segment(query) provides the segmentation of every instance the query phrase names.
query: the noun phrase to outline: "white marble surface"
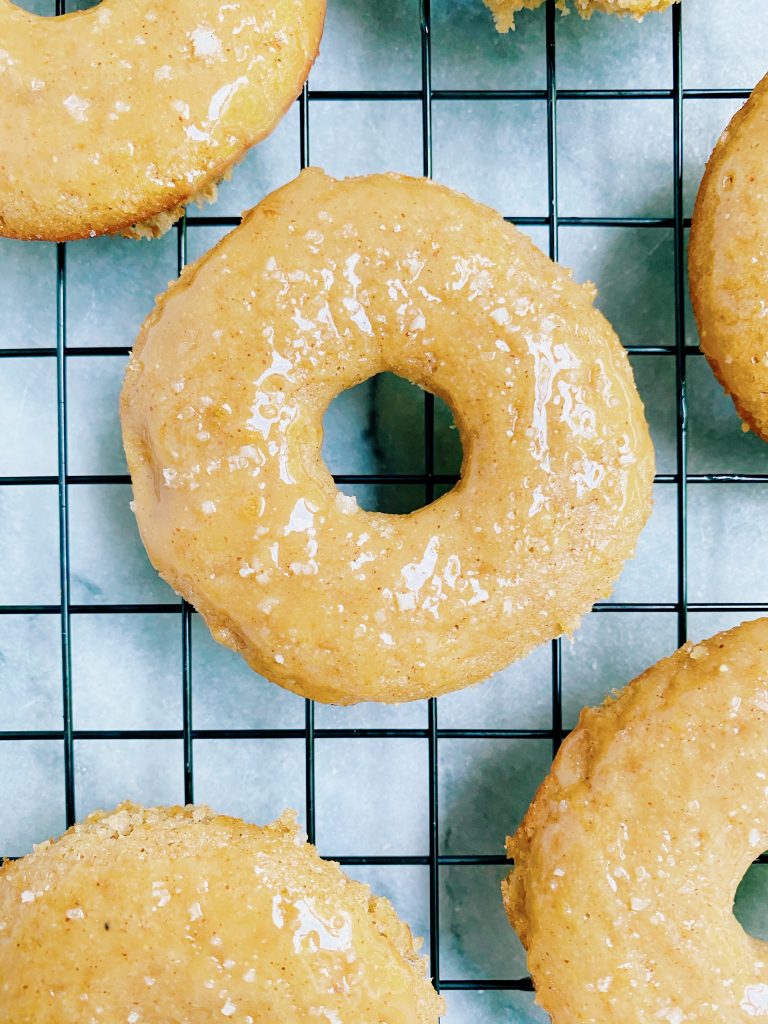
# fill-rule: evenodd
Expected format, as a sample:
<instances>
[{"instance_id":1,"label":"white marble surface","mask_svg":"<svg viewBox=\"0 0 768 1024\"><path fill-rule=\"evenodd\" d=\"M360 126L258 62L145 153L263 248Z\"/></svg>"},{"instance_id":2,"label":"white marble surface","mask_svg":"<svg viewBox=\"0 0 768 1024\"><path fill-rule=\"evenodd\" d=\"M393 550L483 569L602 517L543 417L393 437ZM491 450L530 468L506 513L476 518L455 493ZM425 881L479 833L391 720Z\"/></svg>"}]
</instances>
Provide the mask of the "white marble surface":
<instances>
[{"instance_id":1,"label":"white marble surface","mask_svg":"<svg viewBox=\"0 0 768 1024\"><path fill-rule=\"evenodd\" d=\"M672 105L670 100L562 102L558 109L560 214L672 217ZM427 743L422 738L319 739L316 746L318 842L322 853L422 856L428 852ZM181 720L181 624L177 613L73 615L72 662L76 729L177 730ZM434 175L516 217L546 214L546 108L543 101L436 100L433 106ZM500 853L505 833L515 827L550 760L547 741L446 739L439 744L439 840L443 853ZM560 259L600 287L599 302L626 344L642 346L674 343L674 247L671 229L562 227ZM128 347L155 297L176 274L176 235L149 244L101 238L67 246L67 333L71 347ZM691 485L689 508L690 600L698 602L766 601L765 556L768 552L768 486ZM328 28L310 86L315 90L421 88L417 0L329 0ZM127 486L80 484L70 487L72 601L84 605L175 602L146 561L128 506ZM480 0L432 0L433 86L439 90L545 88L544 11L520 15L517 33L498 37ZM671 88L671 16L669 11L638 24L597 15L587 24L572 16L557 21L558 82L561 88ZM327 414L326 458L337 473L422 470L422 396L390 377L342 395ZM222 809L262 822L289 804L305 814L304 741L288 738L200 740L195 745L196 796ZM337 175L391 169L422 172L420 101L402 99L388 102L314 100L310 112L310 158ZM504 867L451 866L441 870L441 975L446 978L516 977L525 971L521 946L504 920L497 888ZM563 649L563 716L570 728L584 703L595 703L676 646L676 616L652 612L591 615ZM685 87L750 88L765 71L765 0L683 0ZM196 617L193 622L194 722L199 729L303 729L304 702L253 676L238 658L215 644ZM61 714L61 654L56 615L0 615L0 730L57 729ZM0 487L0 604L57 604L59 597L56 487ZM75 747L78 814L129 796L144 801L178 801L184 796L180 740L81 740ZM0 475L55 475L57 452L55 363L49 358L0 361ZM0 742L0 853L17 854L63 826L63 759L59 742ZM125 356L69 357L67 367L70 472L77 475L125 473L115 408ZM549 728L552 714L549 649L545 647L480 687L440 699L438 720L444 728ZM56 345L55 247L0 240L0 346L32 349ZM695 472L768 472L768 446L740 430L738 418L701 357L688 361L690 412L689 470ZM611 600L672 603L676 598L676 515L674 487L659 483L653 517ZM298 111L295 107L270 139L248 155L207 214L235 215L296 173L299 166ZM635 356L633 363L656 445L660 473L675 471L674 361L662 356ZM691 98L684 102L685 208L690 212L705 158L739 101ZM429 931L428 870L421 865L349 869L391 897L420 935ZM529 993L450 992L448 1019L466 1024L543 1021ZM316 708L316 726L424 729L428 720L425 703L399 707ZM768 868L754 868L740 888L737 913L752 933L765 935ZM348 488L367 504L401 512L420 504L419 488ZM444 408L438 410L436 468L449 474L458 468L458 440ZM701 638L742 618L738 613L690 614L690 635ZM222 235L222 228L189 227L188 256L196 259ZM547 246L546 229L526 227L538 245ZM379 412L375 437L368 428L372 400ZM687 309L686 338L695 345L695 326ZM36 9L50 13L53 0L36 0Z\"/></svg>"}]
</instances>

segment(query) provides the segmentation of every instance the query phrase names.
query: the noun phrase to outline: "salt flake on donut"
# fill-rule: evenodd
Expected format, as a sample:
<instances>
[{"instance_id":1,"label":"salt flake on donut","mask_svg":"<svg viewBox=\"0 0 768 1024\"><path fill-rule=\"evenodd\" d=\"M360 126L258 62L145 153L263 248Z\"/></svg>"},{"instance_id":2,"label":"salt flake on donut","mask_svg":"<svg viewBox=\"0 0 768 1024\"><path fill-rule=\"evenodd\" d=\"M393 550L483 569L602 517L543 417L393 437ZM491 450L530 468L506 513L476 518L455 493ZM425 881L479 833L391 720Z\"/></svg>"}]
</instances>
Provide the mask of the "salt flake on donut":
<instances>
[{"instance_id":1,"label":"salt flake on donut","mask_svg":"<svg viewBox=\"0 0 768 1024\"><path fill-rule=\"evenodd\" d=\"M300 91L320 45L326 0L236 0L225 5L213 0L104 0L94 8L53 18L35 16L7 0L0 0L0 235L24 239L66 240L117 232L134 237L161 235L181 216L187 203L215 199L216 185L249 148L271 133Z\"/></svg>"},{"instance_id":2,"label":"salt flake on donut","mask_svg":"<svg viewBox=\"0 0 768 1024\"><path fill-rule=\"evenodd\" d=\"M126 373L120 411L139 527L150 558L162 576L200 611L217 639L240 652L257 672L304 696L345 705L364 700L397 702L433 696L477 682L575 625L596 600L608 595L649 514L655 459L625 350L594 306L592 286L581 287L495 212L441 185L393 174L337 181L312 168L252 209L239 227L172 285L142 328ZM365 511L339 492L321 456L323 413L340 391L389 370L444 398L453 412L465 449L461 480L447 495L408 516Z\"/></svg>"},{"instance_id":3,"label":"salt flake on donut","mask_svg":"<svg viewBox=\"0 0 768 1024\"><path fill-rule=\"evenodd\" d=\"M734 897L743 875L768 844L768 618L762 618L684 648L655 665L599 709L586 709L562 748L507 851L516 864L502 888L506 910L525 947L539 1002L556 1024L747 1024L768 1018L768 944L749 935L733 914Z\"/></svg>"}]
</instances>

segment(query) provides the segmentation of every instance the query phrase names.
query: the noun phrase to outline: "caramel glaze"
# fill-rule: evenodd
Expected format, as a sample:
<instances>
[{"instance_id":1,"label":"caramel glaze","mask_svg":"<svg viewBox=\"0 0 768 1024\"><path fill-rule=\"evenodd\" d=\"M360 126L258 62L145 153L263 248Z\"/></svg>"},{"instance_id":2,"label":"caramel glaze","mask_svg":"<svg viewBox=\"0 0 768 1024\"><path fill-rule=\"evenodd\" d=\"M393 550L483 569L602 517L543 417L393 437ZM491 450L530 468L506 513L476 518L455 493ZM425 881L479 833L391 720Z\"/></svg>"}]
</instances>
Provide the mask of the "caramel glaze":
<instances>
[{"instance_id":1,"label":"caramel glaze","mask_svg":"<svg viewBox=\"0 0 768 1024\"><path fill-rule=\"evenodd\" d=\"M190 199L216 195L214 186L247 149L270 133L300 91L319 46L326 0L233 0L224 4L210 0L105 0L94 8L54 18L36 16L5 0L0 0L0 234L23 239L67 240L107 233L156 234L168 228Z\"/></svg>"},{"instance_id":2,"label":"caramel glaze","mask_svg":"<svg viewBox=\"0 0 768 1024\"><path fill-rule=\"evenodd\" d=\"M216 639L241 652L256 671L292 690L325 702L402 701L437 695L484 678L548 639L573 629L595 600L608 594L649 513L655 459L625 350L593 304L592 286L581 287L495 212L434 183L392 175L337 181L312 168L268 198L162 296L137 339L121 398L123 432L141 535L157 571L202 612ZM465 448L461 481L451 492L413 514L400 516L364 511L338 491L321 457L322 416L337 393L387 369L440 395L452 409Z\"/></svg>"},{"instance_id":3,"label":"caramel glaze","mask_svg":"<svg viewBox=\"0 0 768 1024\"><path fill-rule=\"evenodd\" d=\"M368 887L347 878L336 864L321 860L299 832L291 813L263 829L201 807L145 809L127 803L108 814L98 812L57 840L39 845L33 854L0 870L0 1002L3 1020L13 1024L203 1024L227 1020L234 1024L374 1024L436 1024L443 1004L431 986L410 931L386 900L372 897Z\"/></svg>"}]
</instances>

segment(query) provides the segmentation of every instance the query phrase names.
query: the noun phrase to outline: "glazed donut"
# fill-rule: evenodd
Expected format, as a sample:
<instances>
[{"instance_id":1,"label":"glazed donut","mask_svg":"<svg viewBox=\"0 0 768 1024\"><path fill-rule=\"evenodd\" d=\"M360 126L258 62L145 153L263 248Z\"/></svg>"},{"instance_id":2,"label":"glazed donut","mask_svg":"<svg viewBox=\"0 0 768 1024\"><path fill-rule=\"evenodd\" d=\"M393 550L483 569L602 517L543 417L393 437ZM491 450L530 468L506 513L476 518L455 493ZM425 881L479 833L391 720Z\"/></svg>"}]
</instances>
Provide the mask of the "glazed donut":
<instances>
[{"instance_id":1,"label":"glazed donut","mask_svg":"<svg viewBox=\"0 0 768 1024\"><path fill-rule=\"evenodd\" d=\"M678 0L556 0L556 5L563 14L570 13L571 5L583 19L589 19L595 12L622 15L629 15L640 21L648 13L664 10ZM547 0L485 0L486 5L492 12L497 30L503 33L515 28L514 15L525 9L537 9Z\"/></svg>"},{"instance_id":2,"label":"glazed donut","mask_svg":"<svg viewBox=\"0 0 768 1024\"><path fill-rule=\"evenodd\" d=\"M185 203L215 198L215 185L247 149L270 133L300 91L319 47L326 0L246 0L225 4L212 0L104 0L95 7L52 19L34 15L6 0L0 0L0 235L23 239L65 240L119 232L135 237L160 235L183 214Z\"/></svg>"},{"instance_id":3,"label":"glazed donut","mask_svg":"<svg viewBox=\"0 0 768 1024\"><path fill-rule=\"evenodd\" d=\"M443 1004L430 984L409 928L398 919L389 901L372 897L368 887L349 879L335 863L321 860L300 834L291 813L263 829L200 807L143 808L125 803L109 814L98 812L54 842L42 843L32 854L0 869L0 996L4 1020L16 1024L88 1024L96 1020L134 1024L164 1021L200 1024L227 1019L234 1024L340 1022L347 1024L436 1024Z\"/></svg>"},{"instance_id":4,"label":"glazed donut","mask_svg":"<svg viewBox=\"0 0 768 1024\"><path fill-rule=\"evenodd\" d=\"M757 86L744 107L734 117L719 140L709 160L698 193L693 216L689 252L689 275L691 296L699 331L701 347L721 385L729 392L746 427L768 441L768 233L768 75Z\"/></svg>"},{"instance_id":5,"label":"glazed donut","mask_svg":"<svg viewBox=\"0 0 768 1024\"><path fill-rule=\"evenodd\" d=\"M507 911L526 948L539 1002L557 1024L743 1024L768 1017L768 945L747 935L732 913L736 888L749 865L768 845L768 763L768 619L760 619L683 648L644 673L601 709L584 709L577 728L567 738L507 852L516 865L502 888Z\"/></svg>"},{"instance_id":6,"label":"glazed donut","mask_svg":"<svg viewBox=\"0 0 768 1024\"><path fill-rule=\"evenodd\" d=\"M399 702L435 695L476 682L576 624L597 598L607 594L649 514L654 455L625 351L593 304L593 288L579 286L496 213L435 183L388 174L338 181L313 168L247 213L244 222L166 292L142 329L126 374L121 406L124 443L133 481L135 513L148 554L162 576L200 610L217 639L240 652L257 672L304 696L343 704L364 700ZM368 512L338 491L321 457L323 413L339 392L387 369L441 396L453 410L465 449L461 483L445 496L407 517Z\"/></svg>"}]
</instances>

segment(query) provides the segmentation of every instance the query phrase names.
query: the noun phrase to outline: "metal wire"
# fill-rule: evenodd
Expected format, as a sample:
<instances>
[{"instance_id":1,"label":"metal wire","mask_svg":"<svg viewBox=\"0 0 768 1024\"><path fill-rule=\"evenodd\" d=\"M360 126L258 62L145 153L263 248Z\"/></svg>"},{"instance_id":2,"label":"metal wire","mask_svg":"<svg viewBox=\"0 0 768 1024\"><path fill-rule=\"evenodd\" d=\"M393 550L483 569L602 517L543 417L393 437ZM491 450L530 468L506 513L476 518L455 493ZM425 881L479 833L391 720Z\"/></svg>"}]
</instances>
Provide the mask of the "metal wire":
<instances>
[{"instance_id":1,"label":"metal wire","mask_svg":"<svg viewBox=\"0 0 768 1024\"><path fill-rule=\"evenodd\" d=\"M350 853L336 858L346 865L417 865L429 868L431 966L437 989L447 990L530 990L530 979L443 978L440 961L440 869L447 866L503 865L503 855L440 854L438 744L455 739L537 739L550 741L553 756L563 738L563 670L560 640L551 642L551 727L547 729L506 728L446 729L439 726L438 702L429 700L426 729L316 728L313 702L306 701L303 728L233 729L196 729L193 720L193 609L184 602L72 604L70 586L69 488L84 485L127 484L130 478L121 474L72 475L68 469L67 360L103 356L126 357L127 347L79 347L66 344L67 246L56 246L56 347L2 349L0 359L49 358L56 360L58 458L56 475L0 476L0 487L56 485L58 493L60 603L0 605L0 615L58 615L60 621L63 715L61 730L0 730L0 740L55 741L63 745L65 817L68 826L75 820L75 740L182 740L185 800L194 800L194 743L212 739L299 739L304 741L307 833L313 842L316 834L315 749L317 740L411 738L427 741L429 853L425 856L367 856ZM627 346L633 356L663 356L674 359L676 402L676 472L657 475L656 484L675 487L677 542L677 588L675 601L597 604L593 610L600 613L667 612L676 614L678 642L686 640L688 612L768 613L768 603L692 603L688 602L687 487L714 484L767 484L768 474L688 474L687 467L686 361L700 352L685 342L685 272L684 231L690 225L683 212L683 105L688 101L747 98L749 90L683 88L681 8L673 7L670 39L673 80L672 89L557 89L556 4L546 0L546 87L542 90L438 90L432 88L430 0L419 0L421 83L419 90L312 90L305 86L299 101L299 149L302 168L310 163L310 116L314 101L420 101L422 116L422 169L425 176L432 176L432 104L460 100L544 101L547 115L547 215L506 218L519 225L547 227L549 256L557 260L560 227L624 227L673 230L675 333L673 345ZM673 217L560 217L558 198L557 116L559 103L586 100L668 100L673 106ZM147 612L180 616L182 711L181 730L77 730L73 721L73 685L70 628L72 615L126 614ZM334 477L339 484L422 485L426 503L434 499L437 486L454 484L456 476L435 473L434 396L424 394L424 474L347 474ZM186 262L188 230L237 225L239 217L189 215L177 224L179 273ZM56 0L56 14L64 13L64 0Z\"/></svg>"},{"instance_id":2,"label":"metal wire","mask_svg":"<svg viewBox=\"0 0 768 1024\"><path fill-rule=\"evenodd\" d=\"M441 989L440 966L440 885L439 862L439 806L438 802L439 760L438 746L439 738L437 701L433 698L428 701L428 785L429 831L430 957L431 969L437 990ZM421 87L422 129L422 174L431 179L433 166L432 129L431 38L431 17L430 0L420 0ZM424 391L424 454L425 464L424 497L427 504L433 501L435 496L434 395Z\"/></svg>"}]
</instances>

